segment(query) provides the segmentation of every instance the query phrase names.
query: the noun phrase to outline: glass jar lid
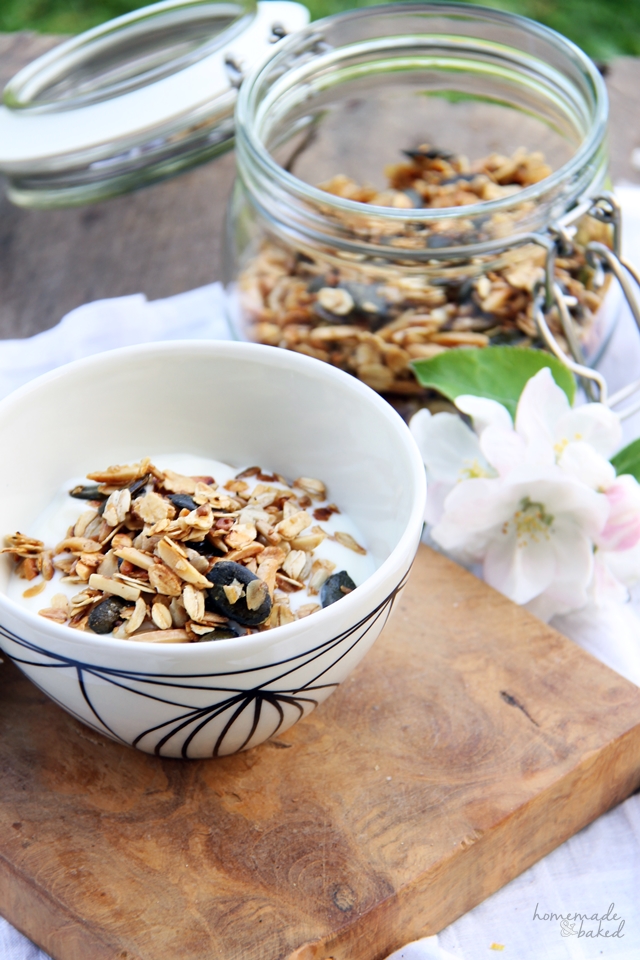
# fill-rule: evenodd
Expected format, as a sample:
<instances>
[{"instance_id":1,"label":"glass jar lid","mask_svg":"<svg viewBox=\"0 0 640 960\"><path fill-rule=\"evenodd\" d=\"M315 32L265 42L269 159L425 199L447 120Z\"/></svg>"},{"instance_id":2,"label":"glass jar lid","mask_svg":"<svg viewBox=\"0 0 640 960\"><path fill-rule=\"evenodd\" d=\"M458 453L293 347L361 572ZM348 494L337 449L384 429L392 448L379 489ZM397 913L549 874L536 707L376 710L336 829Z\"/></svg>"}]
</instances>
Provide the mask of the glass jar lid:
<instances>
[{"instance_id":1,"label":"glass jar lid","mask_svg":"<svg viewBox=\"0 0 640 960\"><path fill-rule=\"evenodd\" d=\"M234 130L233 114L237 91L244 74L268 56L280 38L305 26L309 18L307 8L290 0L232 0L164 0L94 28L63 43L21 70L6 86L0 111L0 170L8 179L8 195L16 204L33 207L53 207L95 201L146 185L213 158L233 145Z\"/></svg>"}]
</instances>

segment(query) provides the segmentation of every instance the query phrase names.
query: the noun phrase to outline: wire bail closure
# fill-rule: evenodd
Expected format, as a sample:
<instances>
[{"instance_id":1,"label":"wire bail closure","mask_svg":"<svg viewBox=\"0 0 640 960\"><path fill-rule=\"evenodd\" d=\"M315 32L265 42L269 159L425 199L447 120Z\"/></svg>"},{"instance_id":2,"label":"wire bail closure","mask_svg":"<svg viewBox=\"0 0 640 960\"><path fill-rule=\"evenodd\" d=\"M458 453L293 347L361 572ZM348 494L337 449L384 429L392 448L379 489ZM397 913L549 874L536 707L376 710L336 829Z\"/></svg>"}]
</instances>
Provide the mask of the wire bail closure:
<instances>
[{"instance_id":1,"label":"wire bail closure","mask_svg":"<svg viewBox=\"0 0 640 960\"><path fill-rule=\"evenodd\" d=\"M575 323L570 309L571 305L555 278L556 253L567 254L573 249L573 241L565 226L556 225L551 228L548 235L532 234L529 239L546 249L545 276L534 292L534 319L541 337L547 347L581 382L590 401L599 401L612 409L637 394L636 400L619 412L620 419L624 420L640 410L640 378L609 396L606 381L598 371L586 366ZM612 249L598 241L590 241L584 249L588 264L613 274L619 284L640 332L640 305L631 278L640 288L640 274L621 254L621 213L619 204L611 193L607 192L594 198L585 213L612 228ZM571 356L564 351L548 325L546 315L555 305Z\"/></svg>"}]
</instances>

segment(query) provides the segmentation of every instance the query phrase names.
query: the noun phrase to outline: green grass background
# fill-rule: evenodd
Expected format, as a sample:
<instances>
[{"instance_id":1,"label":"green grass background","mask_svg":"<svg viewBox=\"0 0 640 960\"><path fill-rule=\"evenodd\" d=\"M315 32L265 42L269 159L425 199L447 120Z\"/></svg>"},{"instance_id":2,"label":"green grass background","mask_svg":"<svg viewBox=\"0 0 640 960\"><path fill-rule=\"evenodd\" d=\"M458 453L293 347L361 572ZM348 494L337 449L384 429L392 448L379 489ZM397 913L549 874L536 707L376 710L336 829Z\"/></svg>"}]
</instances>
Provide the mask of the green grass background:
<instances>
[{"instance_id":1,"label":"green grass background","mask_svg":"<svg viewBox=\"0 0 640 960\"><path fill-rule=\"evenodd\" d=\"M496 0L484 4L531 17L561 32L578 44L592 57L599 61L607 61L618 55L640 55L640 0ZM0 31L32 30L55 33L76 33L109 19L145 5L146 1L128 0L0 0ZM352 7L368 5L369 0L306 0L314 19Z\"/></svg>"}]
</instances>

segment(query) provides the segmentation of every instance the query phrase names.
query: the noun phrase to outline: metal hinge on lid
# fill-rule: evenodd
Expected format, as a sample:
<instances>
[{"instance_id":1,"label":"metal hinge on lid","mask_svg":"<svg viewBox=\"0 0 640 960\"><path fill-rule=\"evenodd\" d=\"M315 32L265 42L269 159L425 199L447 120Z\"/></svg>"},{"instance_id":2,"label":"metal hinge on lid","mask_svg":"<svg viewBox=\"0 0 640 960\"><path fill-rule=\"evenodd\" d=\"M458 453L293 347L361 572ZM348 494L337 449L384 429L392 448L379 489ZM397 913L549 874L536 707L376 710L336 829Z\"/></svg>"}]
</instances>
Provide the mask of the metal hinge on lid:
<instances>
[{"instance_id":1,"label":"metal hinge on lid","mask_svg":"<svg viewBox=\"0 0 640 960\"><path fill-rule=\"evenodd\" d=\"M549 350L574 374L582 381L589 399L598 401L613 409L631 398L636 398L618 413L621 421L640 411L640 378L609 396L606 380L599 372L585 365L574 319L571 313L572 298L567 297L555 279L555 256L557 251L567 255L572 248L572 240L566 230L556 227L550 231L550 237L538 236L535 240L547 249L544 283L540 284L534 296L534 317L541 337ZM640 289L640 274L621 254L621 214L619 205L612 193L603 193L593 199L587 214L612 228L612 248L599 241L590 241L584 249L589 266L602 268L604 273L612 273L618 282L640 332L640 306L632 280ZM567 355L552 332L547 321L546 314L554 305L557 309L558 316L572 356Z\"/></svg>"}]
</instances>

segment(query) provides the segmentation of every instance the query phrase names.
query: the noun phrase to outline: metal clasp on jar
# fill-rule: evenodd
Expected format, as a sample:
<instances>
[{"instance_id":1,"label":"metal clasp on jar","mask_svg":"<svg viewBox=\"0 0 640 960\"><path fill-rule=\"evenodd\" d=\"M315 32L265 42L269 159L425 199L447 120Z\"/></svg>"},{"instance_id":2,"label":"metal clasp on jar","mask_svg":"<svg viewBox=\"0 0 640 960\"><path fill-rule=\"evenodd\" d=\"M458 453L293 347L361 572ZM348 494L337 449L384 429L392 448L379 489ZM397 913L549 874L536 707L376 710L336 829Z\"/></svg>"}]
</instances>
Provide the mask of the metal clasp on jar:
<instances>
[{"instance_id":1,"label":"metal clasp on jar","mask_svg":"<svg viewBox=\"0 0 640 960\"><path fill-rule=\"evenodd\" d=\"M530 239L546 248L545 277L534 293L534 318L541 337L547 347L582 383L589 400L598 401L612 408L639 394L633 402L618 412L622 421L640 410L640 378L609 396L606 381L600 373L586 365L570 308L571 304L555 278L555 261L557 253L566 253L572 249L573 241L565 226L556 226L550 229L548 236L539 234L532 235ZM585 214L612 227L612 249L599 241L590 241L585 248L585 255L590 266L613 274L620 284L625 299L640 332L640 304L630 278L640 287L640 273L621 256L621 215L619 205L611 193L603 193L592 200ZM549 327L546 315L555 305L571 356L567 355Z\"/></svg>"}]
</instances>

